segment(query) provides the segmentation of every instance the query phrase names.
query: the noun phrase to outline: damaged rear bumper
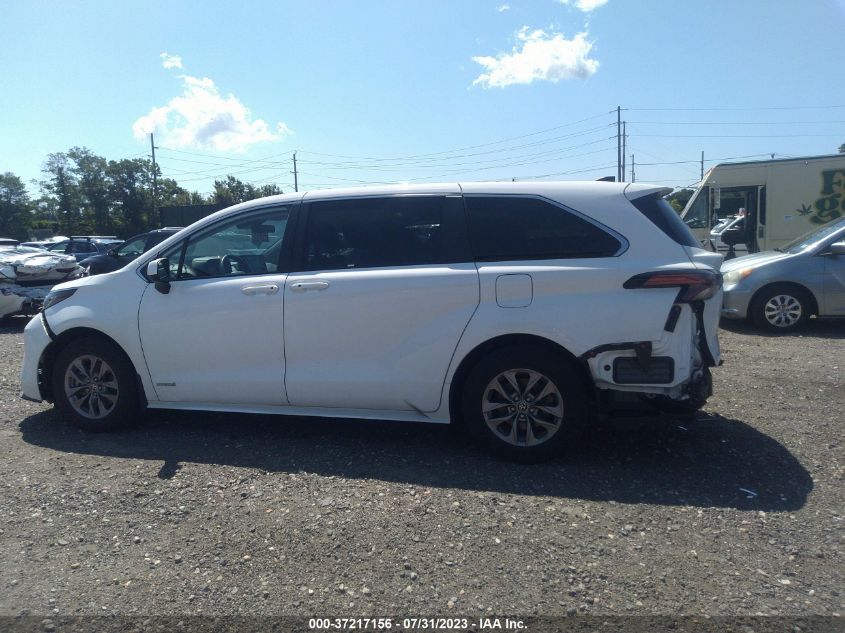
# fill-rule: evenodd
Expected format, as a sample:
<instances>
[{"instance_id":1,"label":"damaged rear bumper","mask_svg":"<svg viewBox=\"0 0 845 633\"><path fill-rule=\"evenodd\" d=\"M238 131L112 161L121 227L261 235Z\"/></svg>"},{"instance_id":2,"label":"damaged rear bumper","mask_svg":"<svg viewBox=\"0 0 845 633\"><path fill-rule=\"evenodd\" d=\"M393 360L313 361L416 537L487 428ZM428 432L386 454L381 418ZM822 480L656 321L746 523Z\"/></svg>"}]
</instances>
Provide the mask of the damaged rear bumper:
<instances>
[{"instance_id":1,"label":"damaged rear bumper","mask_svg":"<svg viewBox=\"0 0 845 633\"><path fill-rule=\"evenodd\" d=\"M659 396L697 408L703 405L712 392L712 379L709 368L720 364L718 344L716 339L715 355L712 346L713 337L706 326L705 305L677 304L673 308L673 314L657 340L624 342L601 345L587 351L579 359L587 365L598 391L638 394L651 398Z\"/></svg>"}]
</instances>

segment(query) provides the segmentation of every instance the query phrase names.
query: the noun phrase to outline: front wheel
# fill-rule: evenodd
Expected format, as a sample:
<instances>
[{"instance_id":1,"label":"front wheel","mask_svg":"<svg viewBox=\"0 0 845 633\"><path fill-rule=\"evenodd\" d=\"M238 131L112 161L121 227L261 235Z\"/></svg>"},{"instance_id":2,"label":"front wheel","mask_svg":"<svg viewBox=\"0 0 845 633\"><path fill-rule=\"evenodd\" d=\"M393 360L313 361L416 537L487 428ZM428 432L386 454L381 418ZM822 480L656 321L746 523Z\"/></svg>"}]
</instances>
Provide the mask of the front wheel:
<instances>
[{"instance_id":1,"label":"front wheel","mask_svg":"<svg viewBox=\"0 0 845 633\"><path fill-rule=\"evenodd\" d=\"M98 337L82 337L71 342L58 354L53 370L52 382L56 408L77 426L88 431L111 431L125 426L133 420L137 412L137 389L133 370L128 360L113 343Z\"/></svg>"},{"instance_id":2,"label":"front wheel","mask_svg":"<svg viewBox=\"0 0 845 633\"><path fill-rule=\"evenodd\" d=\"M759 327L775 332L787 332L794 331L803 326L810 317L811 309L811 301L806 292L799 288L786 285L774 285L764 290L755 298L750 310L750 317L753 323Z\"/></svg>"},{"instance_id":3,"label":"front wheel","mask_svg":"<svg viewBox=\"0 0 845 633\"><path fill-rule=\"evenodd\" d=\"M525 346L497 350L480 361L469 374L463 393L463 412L466 425L472 435L500 455L517 461L530 462L540 461L575 445L586 425L587 411L584 384L567 360L539 346Z\"/></svg>"}]
</instances>

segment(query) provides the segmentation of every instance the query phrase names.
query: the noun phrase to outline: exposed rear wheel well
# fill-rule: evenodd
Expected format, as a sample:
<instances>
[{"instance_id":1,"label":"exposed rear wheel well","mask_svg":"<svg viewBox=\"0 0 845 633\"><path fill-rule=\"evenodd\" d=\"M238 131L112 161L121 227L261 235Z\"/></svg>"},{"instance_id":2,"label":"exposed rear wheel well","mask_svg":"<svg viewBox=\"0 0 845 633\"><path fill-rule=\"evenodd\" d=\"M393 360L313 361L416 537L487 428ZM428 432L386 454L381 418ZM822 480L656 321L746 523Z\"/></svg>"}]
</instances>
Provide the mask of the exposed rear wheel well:
<instances>
[{"instance_id":1,"label":"exposed rear wheel well","mask_svg":"<svg viewBox=\"0 0 845 633\"><path fill-rule=\"evenodd\" d=\"M452 378L449 394L449 406L450 418L453 424L461 423L461 399L466 379L473 367L488 354L496 350L506 347L517 347L529 345L535 346L539 345L549 350L550 353L559 357L561 361L572 366L583 383L584 390L588 401L593 401L595 397L595 391L593 379L586 364L578 360L573 354L557 343L539 336L526 334L508 334L491 339L479 345L466 355L459 365Z\"/></svg>"},{"instance_id":2,"label":"exposed rear wheel well","mask_svg":"<svg viewBox=\"0 0 845 633\"><path fill-rule=\"evenodd\" d=\"M133 369L134 365L128 355L116 341L102 332L92 328L78 327L62 332L45 349L39 362L39 388L43 399L49 402L54 402L54 396L52 386L52 375L55 362L60 352L71 342L83 337L96 337L106 341L122 354ZM146 404L144 396L143 386L138 375L138 393L144 404Z\"/></svg>"}]
</instances>

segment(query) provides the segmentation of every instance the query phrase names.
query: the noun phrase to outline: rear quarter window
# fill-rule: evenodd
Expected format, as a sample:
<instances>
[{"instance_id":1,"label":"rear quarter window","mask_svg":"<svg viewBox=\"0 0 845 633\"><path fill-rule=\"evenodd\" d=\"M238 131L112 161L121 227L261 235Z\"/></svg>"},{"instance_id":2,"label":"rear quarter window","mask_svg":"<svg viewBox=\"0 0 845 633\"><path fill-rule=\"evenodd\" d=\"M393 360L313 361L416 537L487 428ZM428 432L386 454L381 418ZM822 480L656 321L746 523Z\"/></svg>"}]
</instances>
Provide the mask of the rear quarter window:
<instances>
[{"instance_id":1,"label":"rear quarter window","mask_svg":"<svg viewBox=\"0 0 845 633\"><path fill-rule=\"evenodd\" d=\"M622 249L622 242L603 228L580 216L548 201L536 198L516 196L482 196L465 196L465 204L473 253L476 259L486 261L612 257Z\"/></svg>"},{"instance_id":2,"label":"rear quarter window","mask_svg":"<svg viewBox=\"0 0 845 633\"><path fill-rule=\"evenodd\" d=\"M683 246L700 247L701 245L684 222L674 210L669 203L656 193L632 200L631 204L644 215L665 234L677 243Z\"/></svg>"}]
</instances>

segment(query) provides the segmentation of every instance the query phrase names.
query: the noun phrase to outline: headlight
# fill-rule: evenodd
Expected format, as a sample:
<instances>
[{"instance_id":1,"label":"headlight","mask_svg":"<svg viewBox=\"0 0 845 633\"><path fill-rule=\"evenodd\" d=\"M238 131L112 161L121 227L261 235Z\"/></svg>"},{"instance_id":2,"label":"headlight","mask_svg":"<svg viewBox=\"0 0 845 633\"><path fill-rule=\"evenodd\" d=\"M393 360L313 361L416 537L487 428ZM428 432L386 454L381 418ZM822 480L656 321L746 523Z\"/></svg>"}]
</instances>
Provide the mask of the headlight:
<instances>
[{"instance_id":1,"label":"headlight","mask_svg":"<svg viewBox=\"0 0 845 633\"><path fill-rule=\"evenodd\" d=\"M723 278L724 282L724 289L727 290L735 286L742 280L748 277L754 270L750 268L746 269L734 270L724 274Z\"/></svg>"},{"instance_id":2,"label":"headlight","mask_svg":"<svg viewBox=\"0 0 845 633\"><path fill-rule=\"evenodd\" d=\"M45 310L52 306L53 306L70 297L76 292L76 289L66 289L62 290L50 291L44 300L42 310Z\"/></svg>"}]
</instances>

